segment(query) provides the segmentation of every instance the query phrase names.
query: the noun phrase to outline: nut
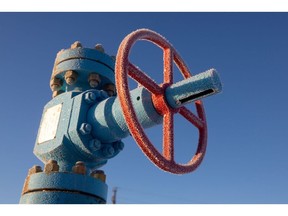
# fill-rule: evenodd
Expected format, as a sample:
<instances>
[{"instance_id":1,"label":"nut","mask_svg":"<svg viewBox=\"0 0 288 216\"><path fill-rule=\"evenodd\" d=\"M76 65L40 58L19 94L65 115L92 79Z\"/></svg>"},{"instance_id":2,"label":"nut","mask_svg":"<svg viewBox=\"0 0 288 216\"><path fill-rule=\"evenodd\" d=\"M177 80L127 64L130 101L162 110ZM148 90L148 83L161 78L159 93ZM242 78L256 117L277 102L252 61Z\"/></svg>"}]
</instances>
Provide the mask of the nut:
<instances>
[{"instance_id":1,"label":"nut","mask_svg":"<svg viewBox=\"0 0 288 216\"><path fill-rule=\"evenodd\" d=\"M95 73L90 73L89 78L88 76L88 81L91 88L96 88L99 84L101 80L99 74Z\"/></svg>"},{"instance_id":2,"label":"nut","mask_svg":"<svg viewBox=\"0 0 288 216\"><path fill-rule=\"evenodd\" d=\"M59 164L58 166L57 161L53 160L49 160L45 165L44 170L44 172L49 172L47 173L51 172L54 172L59 171Z\"/></svg>"},{"instance_id":3,"label":"nut","mask_svg":"<svg viewBox=\"0 0 288 216\"><path fill-rule=\"evenodd\" d=\"M65 80L68 85L72 85L76 82L78 75L78 73L74 71L70 70L66 72L65 75Z\"/></svg>"},{"instance_id":4,"label":"nut","mask_svg":"<svg viewBox=\"0 0 288 216\"><path fill-rule=\"evenodd\" d=\"M82 45L80 41L76 41L71 45L71 49L80 48L82 47Z\"/></svg>"},{"instance_id":5,"label":"nut","mask_svg":"<svg viewBox=\"0 0 288 216\"><path fill-rule=\"evenodd\" d=\"M116 89L114 84L110 83L111 84L106 84L103 88L103 90L105 90L109 96L114 96L116 92Z\"/></svg>"},{"instance_id":6,"label":"nut","mask_svg":"<svg viewBox=\"0 0 288 216\"><path fill-rule=\"evenodd\" d=\"M96 44L95 47L96 50L103 53L105 52L104 47L103 48L102 44Z\"/></svg>"},{"instance_id":7,"label":"nut","mask_svg":"<svg viewBox=\"0 0 288 216\"><path fill-rule=\"evenodd\" d=\"M63 81L59 78L53 77L50 81L50 87L52 91L56 91L60 90L61 86L63 85Z\"/></svg>"},{"instance_id":8,"label":"nut","mask_svg":"<svg viewBox=\"0 0 288 216\"><path fill-rule=\"evenodd\" d=\"M84 162L80 161L76 162L75 166L73 166L72 171L75 173L81 174L85 175L86 173L86 168Z\"/></svg>"},{"instance_id":9,"label":"nut","mask_svg":"<svg viewBox=\"0 0 288 216\"><path fill-rule=\"evenodd\" d=\"M103 182L107 181L106 180L106 176L103 170L95 170L97 171L93 171L91 174L91 176L102 181Z\"/></svg>"},{"instance_id":10,"label":"nut","mask_svg":"<svg viewBox=\"0 0 288 216\"><path fill-rule=\"evenodd\" d=\"M33 167L29 169L28 174L29 175L36 174L34 173L42 172L42 170L41 166L34 165Z\"/></svg>"},{"instance_id":11,"label":"nut","mask_svg":"<svg viewBox=\"0 0 288 216\"><path fill-rule=\"evenodd\" d=\"M82 135L86 135L90 134L92 130L92 126L90 124L86 123L82 123L79 129L79 130Z\"/></svg>"}]
</instances>

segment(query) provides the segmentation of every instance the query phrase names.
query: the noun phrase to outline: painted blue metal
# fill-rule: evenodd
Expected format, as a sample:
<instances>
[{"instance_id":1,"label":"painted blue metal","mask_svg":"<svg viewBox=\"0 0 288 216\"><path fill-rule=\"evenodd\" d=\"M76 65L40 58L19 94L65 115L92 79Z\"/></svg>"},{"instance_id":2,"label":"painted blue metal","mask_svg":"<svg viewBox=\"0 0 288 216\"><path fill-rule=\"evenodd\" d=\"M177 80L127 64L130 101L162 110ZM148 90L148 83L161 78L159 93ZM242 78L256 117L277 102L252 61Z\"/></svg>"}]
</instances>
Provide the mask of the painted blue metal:
<instances>
[{"instance_id":1,"label":"painted blue metal","mask_svg":"<svg viewBox=\"0 0 288 216\"><path fill-rule=\"evenodd\" d=\"M58 64L68 59L77 59L75 58L82 59L89 59L95 61L97 61L105 65L106 65L114 71L115 63L115 62L114 58L110 56L105 53L99 51L95 49L85 48L76 48L72 49L66 49L59 52L58 51L57 57L55 61L55 64Z\"/></svg>"},{"instance_id":2,"label":"painted blue metal","mask_svg":"<svg viewBox=\"0 0 288 216\"><path fill-rule=\"evenodd\" d=\"M37 192L25 194L21 196L20 204L104 204L107 202L104 202L100 199L98 198L76 193L65 191L59 191L47 192L43 191L41 192Z\"/></svg>"},{"instance_id":3,"label":"painted blue metal","mask_svg":"<svg viewBox=\"0 0 288 216\"><path fill-rule=\"evenodd\" d=\"M106 203L107 193L108 188L106 184L100 180L90 176L66 172L53 172L49 173L41 172L30 175L25 184L23 195L20 200L20 203L25 204L25 203L44 204L57 204L67 203L71 204L76 203Z\"/></svg>"},{"instance_id":4,"label":"painted blue metal","mask_svg":"<svg viewBox=\"0 0 288 216\"><path fill-rule=\"evenodd\" d=\"M49 140L43 143L39 143L38 138L34 149L35 155L45 163L52 159L58 162L61 171L70 171L73 165L79 160L83 161L90 170L98 168L107 162L107 160L117 155L123 149L121 140L129 135L129 130L124 119L119 101L117 97L109 97L103 90L89 90L84 92L69 92L61 94L49 102L44 108L43 117L46 110L61 103L62 107L59 124L57 128L57 133L54 139ZM184 80L172 85L166 89L165 95L168 102L171 107L176 108L184 104L198 99L210 94L215 94L221 90L221 84L218 82L219 78L213 69L208 71ZM143 87L139 87L131 91L131 96L134 108L137 112L137 117L143 128L149 128L162 123L162 116L158 114L153 105L150 92ZM199 96L199 92L204 92L211 89L211 92Z\"/></svg>"},{"instance_id":5,"label":"painted blue metal","mask_svg":"<svg viewBox=\"0 0 288 216\"><path fill-rule=\"evenodd\" d=\"M119 101L118 97L111 97L99 103L92 106L88 112L88 121L92 126L92 135L102 142L114 142L124 138L129 135L129 130L125 121ZM143 87L139 87L131 91L131 97L135 110L137 110L137 117L143 128L149 128L162 123L162 116L157 113L153 105L151 97L151 93Z\"/></svg>"},{"instance_id":6,"label":"painted blue metal","mask_svg":"<svg viewBox=\"0 0 288 216\"><path fill-rule=\"evenodd\" d=\"M118 97L111 97L91 107L88 112L88 120L92 127L92 135L102 142L113 142L124 138L129 135L129 130L125 121L119 101ZM221 91L221 83L216 71L212 69L207 71L183 80L168 87L165 92L165 96L168 103L172 108L179 108L185 104L219 92ZM153 105L151 93L143 87L139 87L131 91L131 99L139 122L144 129L149 128L162 123L163 119L161 115L159 115Z\"/></svg>"},{"instance_id":7,"label":"painted blue metal","mask_svg":"<svg viewBox=\"0 0 288 216\"><path fill-rule=\"evenodd\" d=\"M34 149L34 153L39 159L45 163L52 159L57 161L61 171L71 171L73 165L78 161L83 161L90 170L98 168L107 163L107 159L114 157L123 149L123 144L119 144L122 140L114 140L111 142L102 142L95 146L95 142L97 143L98 137L93 136L91 133L94 126L89 123L87 115L91 106L98 104L102 100L109 96L101 90L90 90L82 93L78 92L67 92L58 96L49 102L45 107L40 125L44 124L43 121L47 110L62 103L62 106L59 123L55 138L39 143L40 129L39 130L36 142ZM87 100L90 96L91 98Z\"/></svg>"},{"instance_id":8,"label":"painted blue metal","mask_svg":"<svg viewBox=\"0 0 288 216\"><path fill-rule=\"evenodd\" d=\"M168 103L172 108L178 108L186 104L203 98L216 93L221 92L222 86L218 74L215 69L210 69L205 72L192 76L192 77L176 83L168 87L165 92L165 96Z\"/></svg>"},{"instance_id":9,"label":"painted blue metal","mask_svg":"<svg viewBox=\"0 0 288 216\"><path fill-rule=\"evenodd\" d=\"M100 75L101 82L99 84L96 89L103 89L104 85L112 83L115 84L115 73L114 75L115 60L110 56L95 49L81 48L75 48L73 49L67 49L59 52L57 55L54 66L52 76L53 77L64 79L65 73L70 70L77 72L78 76L77 81L74 85L68 85L64 82L61 88L62 91L75 91L73 90L81 91L85 91L91 89L88 82L87 82L89 74L96 73Z\"/></svg>"}]
</instances>

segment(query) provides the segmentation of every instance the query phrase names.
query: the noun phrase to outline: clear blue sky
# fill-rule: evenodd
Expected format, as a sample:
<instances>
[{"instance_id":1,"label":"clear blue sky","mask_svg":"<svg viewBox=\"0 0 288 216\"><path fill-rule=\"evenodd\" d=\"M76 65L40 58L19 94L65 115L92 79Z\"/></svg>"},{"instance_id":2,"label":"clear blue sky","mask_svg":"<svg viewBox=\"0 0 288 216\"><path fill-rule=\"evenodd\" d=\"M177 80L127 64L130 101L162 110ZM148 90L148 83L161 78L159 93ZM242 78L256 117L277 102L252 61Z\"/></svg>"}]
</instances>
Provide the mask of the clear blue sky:
<instances>
[{"instance_id":1,"label":"clear blue sky","mask_svg":"<svg viewBox=\"0 0 288 216\"><path fill-rule=\"evenodd\" d=\"M56 54L60 49L69 47L74 41L79 40L86 47L92 47L97 43L102 43L107 54L116 55L118 47L123 38L132 31L141 28L148 28L165 36L179 52L194 74L213 68L217 68L223 83L223 93L204 99L208 124L208 147L206 156L202 164L196 172L180 176L163 172L146 159L132 138L124 138L125 148L116 158L112 159L103 168L106 172L109 188L108 203L111 203L112 187L118 187L117 203L284 203L288 203L287 170L288 158L287 116L288 104L287 100L288 62L287 58L288 38L288 13L0 13L0 80L1 84L0 129L0 157L1 167L0 190L0 203L18 203L25 178L29 168L36 164L43 165L32 153L44 105L51 99L49 82ZM132 53L131 59L157 81L162 79L161 51L147 43L138 43ZM198 136L194 127L186 126L183 120L175 121L176 129L176 159L183 163L192 156L191 147L195 149ZM160 145L162 136L161 126L147 131L156 145Z\"/></svg>"}]
</instances>

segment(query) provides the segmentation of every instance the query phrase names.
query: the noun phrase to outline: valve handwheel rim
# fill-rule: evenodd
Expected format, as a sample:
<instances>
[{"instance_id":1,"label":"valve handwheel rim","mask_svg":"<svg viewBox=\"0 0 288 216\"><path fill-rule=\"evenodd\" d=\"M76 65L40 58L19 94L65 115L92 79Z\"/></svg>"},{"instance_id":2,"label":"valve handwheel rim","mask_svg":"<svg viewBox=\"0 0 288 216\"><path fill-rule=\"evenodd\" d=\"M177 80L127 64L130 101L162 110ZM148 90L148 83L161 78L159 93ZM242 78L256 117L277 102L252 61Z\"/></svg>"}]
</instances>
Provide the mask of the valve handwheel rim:
<instances>
[{"instance_id":1,"label":"valve handwheel rim","mask_svg":"<svg viewBox=\"0 0 288 216\"><path fill-rule=\"evenodd\" d=\"M173 84L173 63L175 63L185 79L192 76L188 68L181 57L173 47L164 37L157 33L148 29L140 29L131 33L124 38L119 47L116 59L115 72L117 94L121 105L124 117L130 132L133 137L142 151L156 166L165 171L176 174L182 174L194 171L201 163L205 155L207 143L207 125L205 113L202 101L198 100L194 102L198 116L184 106L174 109L169 106L165 100L164 92L167 87ZM157 150L146 135L141 125L138 121L131 101L128 83L128 76L133 79L149 91L152 95L152 100L157 112L163 116L163 141L162 146L163 150L162 154ZM163 84L159 85L137 67L130 63L128 58L131 47L139 40L146 40L152 42L163 50L164 70L163 72L164 80ZM190 161L185 164L180 164L174 161L174 114L178 113L182 116L197 128L199 132L198 146L196 152Z\"/></svg>"}]
</instances>

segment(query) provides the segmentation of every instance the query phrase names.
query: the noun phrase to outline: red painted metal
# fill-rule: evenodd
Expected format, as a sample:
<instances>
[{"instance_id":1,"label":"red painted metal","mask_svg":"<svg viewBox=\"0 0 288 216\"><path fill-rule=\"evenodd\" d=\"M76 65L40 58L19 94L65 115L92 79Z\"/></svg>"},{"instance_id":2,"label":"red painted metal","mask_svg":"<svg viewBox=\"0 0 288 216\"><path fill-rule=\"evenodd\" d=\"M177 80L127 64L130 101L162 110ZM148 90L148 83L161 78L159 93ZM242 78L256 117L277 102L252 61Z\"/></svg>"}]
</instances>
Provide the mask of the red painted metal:
<instances>
[{"instance_id":1,"label":"red painted metal","mask_svg":"<svg viewBox=\"0 0 288 216\"><path fill-rule=\"evenodd\" d=\"M144 154L157 166L162 170L176 174L182 174L194 171L199 166L202 161L206 151L207 141L207 124L203 105L200 100L195 102L197 115L194 114L184 106L178 109L172 109L167 103L165 99L165 89L169 86L173 84L173 62L177 66L185 79L192 77L188 68L180 56L170 43L162 36L157 33L147 29L141 29L131 33L124 38L118 50L115 69L116 73L116 82L117 92L126 122L131 134ZM152 100L157 112L163 116L163 152L161 153L155 148L145 133L144 130L138 121L130 97L128 82L128 76L133 79L152 93ZM142 71L127 60L132 47L137 40L147 40L157 45L163 50L164 72L164 81L160 86ZM187 164L180 164L174 161L174 114L178 113L186 119L198 129L199 133L198 147L195 154Z\"/></svg>"}]
</instances>

